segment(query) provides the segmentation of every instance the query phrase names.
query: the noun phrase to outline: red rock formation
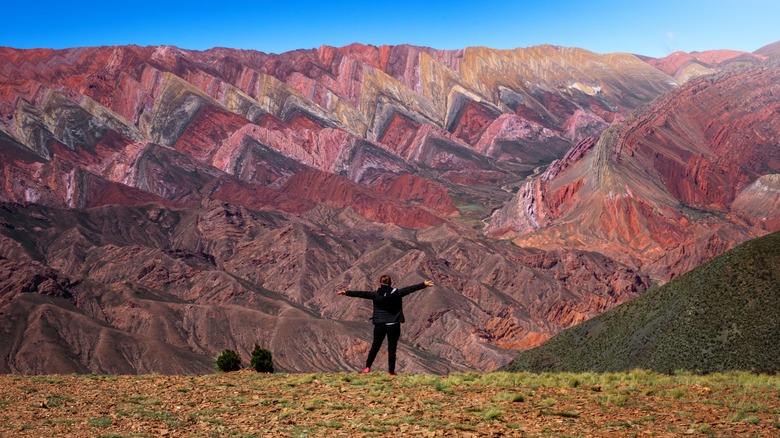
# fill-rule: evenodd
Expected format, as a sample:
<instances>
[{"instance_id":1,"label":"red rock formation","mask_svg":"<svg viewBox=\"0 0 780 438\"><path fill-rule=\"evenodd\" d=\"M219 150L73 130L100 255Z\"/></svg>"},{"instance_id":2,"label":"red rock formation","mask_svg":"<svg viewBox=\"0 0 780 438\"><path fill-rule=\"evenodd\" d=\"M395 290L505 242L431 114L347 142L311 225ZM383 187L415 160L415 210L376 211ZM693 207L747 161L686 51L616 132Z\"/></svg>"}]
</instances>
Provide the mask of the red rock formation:
<instances>
[{"instance_id":1,"label":"red rock formation","mask_svg":"<svg viewBox=\"0 0 780 438\"><path fill-rule=\"evenodd\" d=\"M673 53L663 58L646 58L648 63L676 79L679 83L683 83L698 76L710 74L721 70L726 67L737 64L756 65L768 57L757 52L752 54L733 50L710 50L712 51L686 53L679 51Z\"/></svg>"},{"instance_id":2,"label":"red rock formation","mask_svg":"<svg viewBox=\"0 0 780 438\"><path fill-rule=\"evenodd\" d=\"M760 48L753 53L760 56L768 57L766 58L771 57L780 53L780 41L766 45Z\"/></svg>"},{"instance_id":3,"label":"red rock formation","mask_svg":"<svg viewBox=\"0 0 780 438\"><path fill-rule=\"evenodd\" d=\"M531 253L520 248L482 241L478 236L464 237L459 229L442 226L419 232L378 225L350 213L328 214L320 207L319 225L303 219L208 201L197 208L177 209L156 206L130 207L115 206L78 210L54 210L36 206L3 205L0 211L0 306L2 329L14 333L14 342L0 342L5 357L13 358L1 365L4 372L210 372L212 357L226 347L245 351L257 342L270 347L279 370L351 369L361 362L370 338L368 302L338 297L334 292L342 287L369 288L380 272L391 273L399 284L433 278L439 290L419 292L407 298L408 323L402 348L403 370L435 372L472 369L496 369L515 353L508 348L531 345L551 335L555 328L583 318L582 312L599 302L598 310L636 295L647 286L647 279L601 256ZM126 352L118 356L102 346L121 341ZM33 345L47 345L46 353L34 352ZM166 364L155 363L155 357L167 358Z\"/></svg>"},{"instance_id":4,"label":"red rock formation","mask_svg":"<svg viewBox=\"0 0 780 438\"><path fill-rule=\"evenodd\" d=\"M211 372L212 358L226 347L246 351L256 343L270 347L281 371L354 370L362 361L370 339L369 302L339 298L334 292L345 287L372 288L379 274L390 273L400 285L433 278L437 288L410 295L400 363L402 371L439 372L495 369L515 355L513 349L531 347L567 327L645 291L649 275L673 275L757 232L777 224L775 183L762 172L761 162L775 169L775 152L744 143L775 144L772 92L761 75L742 79L754 86L737 87L738 76L717 79L711 91L703 81L630 117L629 113L675 87L672 78L633 55L599 55L579 49L544 46L507 51L474 48L446 52L414 46L351 46L270 54L221 48L198 52L169 47L108 47L59 50L0 48L0 331L11 334L0 342L0 372ZM552 249L542 252L498 242L479 233L487 213L504 205L492 226L503 234L545 227L545 232L526 236L520 244ZM715 212L680 209L674 196ZM706 123L708 103L720 104L715 121ZM738 92L746 99L738 105L717 94ZM626 122L595 141L605 128L628 117ZM739 174L735 178L718 173L722 165Z\"/></svg>"},{"instance_id":5,"label":"red rock formation","mask_svg":"<svg viewBox=\"0 0 780 438\"><path fill-rule=\"evenodd\" d=\"M776 63L766 63L757 67L730 71L694 80L606 132L592 149L585 144L554 164L540 177L527 183L513 200L493 215L489 230L496 235L517 237L517 244L551 249L561 246L597 250L663 280L679 275L740 242L774 230L777 222L776 193L770 174L780 170L779 125L775 113L780 110L780 100L773 90L780 79L780 70ZM747 213L755 222L737 217L733 213Z\"/></svg>"},{"instance_id":6,"label":"red rock formation","mask_svg":"<svg viewBox=\"0 0 780 438\"><path fill-rule=\"evenodd\" d=\"M291 178L280 190L287 195L313 201L318 204L322 203L342 208L350 207L369 219L384 222L394 223L406 227L422 227L440 225L444 220L419 207L407 206L395 200L395 198L377 196L367 189L336 175L313 171L302 171ZM454 209L451 204L445 204L444 209L451 213ZM402 190L401 186L395 185L395 191ZM439 192L439 199L443 196Z\"/></svg>"}]
</instances>

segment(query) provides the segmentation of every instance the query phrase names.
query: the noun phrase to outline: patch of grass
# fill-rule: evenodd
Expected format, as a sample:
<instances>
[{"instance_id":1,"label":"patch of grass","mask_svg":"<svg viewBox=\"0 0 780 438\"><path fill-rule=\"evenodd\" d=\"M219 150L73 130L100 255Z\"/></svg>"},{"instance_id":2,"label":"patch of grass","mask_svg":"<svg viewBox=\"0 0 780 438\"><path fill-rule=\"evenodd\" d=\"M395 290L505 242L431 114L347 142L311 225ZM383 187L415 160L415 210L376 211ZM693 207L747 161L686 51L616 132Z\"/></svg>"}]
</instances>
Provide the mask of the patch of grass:
<instances>
[{"instance_id":1,"label":"patch of grass","mask_svg":"<svg viewBox=\"0 0 780 438\"><path fill-rule=\"evenodd\" d=\"M176 420L166 420L165 423L168 427L175 428L179 428L186 427L189 423L185 420L178 419Z\"/></svg>"},{"instance_id":2,"label":"patch of grass","mask_svg":"<svg viewBox=\"0 0 780 438\"><path fill-rule=\"evenodd\" d=\"M678 400L682 398L687 394L688 390L688 388L681 386L679 386L674 388L669 392L670 396Z\"/></svg>"},{"instance_id":3,"label":"patch of grass","mask_svg":"<svg viewBox=\"0 0 780 438\"><path fill-rule=\"evenodd\" d=\"M494 373L483 374L469 381L470 386L478 385L482 386L501 387L518 386L519 379L523 376L531 374L529 373L516 373L496 372Z\"/></svg>"},{"instance_id":4,"label":"patch of grass","mask_svg":"<svg viewBox=\"0 0 780 438\"><path fill-rule=\"evenodd\" d=\"M636 384L631 384L623 386L617 388L617 389L620 394L629 395L637 394L638 392L638 388Z\"/></svg>"},{"instance_id":5,"label":"patch of grass","mask_svg":"<svg viewBox=\"0 0 780 438\"><path fill-rule=\"evenodd\" d=\"M547 407L551 407L557 404L558 402L558 400L554 398L548 397L550 398L545 398L539 403L543 406Z\"/></svg>"},{"instance_id":6,"label":"patch of grass","mask_svg":"<svg viewBox=\"0 0 780 438\"><path fill-rule=\"evenodd\" d=\"M617 395L613 395L607 396L605 402L613 404L620 407L624 407L629 400L629 396L625 394L619 394Z\"/></svg>"},{"instance_id":7,"label":"patch of grass","mask_svg":"<svg viewBox=\"0 0 780 438\"><path fill-rule=\"evenodd\" d=\"M172 414L167 411L150 411L142 410L137 412L141 416L147 418L164 421L168 421L172 419L177 417L176 415Z\"/></svg>"},{"instance_id":8,"label":"patch of grass","mask_svg":"<svg viewBox=\"0 0 780 438\"><path fill-rule=\"evenodd\" d=\"M517 393L510 393L504 392L499 394L496 398L496 400L507 401L514 402L512 403L521 402L525 402L526 400L524 395Z\"/></svg>"},{"instance_id":9,"label":"patch of grass","mask_svg":"<svg viewBox=\"0 0 780 438\"><path fill-rule=\"evenodd\" d=\"M327 420L329 421L315 423L319 427L323 427L337 429L341 429L344 427L343 423L337 420Z\"/></svg>"},{"instance_id":10,"label":"patch of grass","mask_svg":"<svg viewBox=\"0 0 780 438\"><path fill-rule=\"evenodd\" d=\"M459 373L457 374L463 382L473 382L479 379L480 375L479 373L473 372L468 372L466 373Z\"/></svg>"},{"instance_id":11,"label":"patch of grass","mask_svg":"<svg viewBox=\"0 0 780 438\"><path fill-rule=\"evenodd\" d=\"M414 387L425 386L434 387L441 379L437 376L425 374L421 374L417 375L412 375L407 377L403 382L404 386L409 387Z\"/></svg>"},{"instance_id":12,"label":"patch of grass","mask_svg":"<svg viewBox=\"0 0 780 438\"><path fill-rule=\"evenodd\" d=\"M354 409L357 407L354 405L346 404L346 403L339 401L335 401L337 402L332 402L328 404L328 408L331 410L345 410Z\"/></svg>"},{"instance_id":13,"label":"patch of grass","mask_svg":"<svg viewBox=\"0 0 780 438\"><path fill-rule=\"evenodd\" d=\"M75 424L75 420L69 419L47 419L43 422L46 424L50 424L54 425L61 424L68 426L72 426Z\"/></svg>"},{"instance_id":14,"label":"patch of grass","mask_svg":"<svg viewBox=\"0 0 780 438\"><path fill-rule=\"evenodd\" d=\"M61 406L63 402L74 402L75 400L71 398L63 396L57 395L52 395L47 398L47 399L45 403L48 407L57 407Z\"/></svg>"},{"instance_id":15,"label":"patch of grass","mask_svg":"<svg viewBox=\"0 0 780 438\"><path fill-rule=\"evenodd\" d=\"M229 397L224 400L232 405L233 405L237 406L245 404L249 402L249 401L250 400L245 397L238 396L236 397Z\"/></svg>"},{"instance_id":16,"label":"patch of grass","mask_svg":"<svg viewBox=\"0 0 780 438\"><path fill-rule=\"evenodd\" d=\"M219 419L207 417L208 418L203 418L203 422L204 421L208 423L220 426L226 426L226 423L223 421Z\"/></svg>"},{"instance_id":17,"label":"patch of grass","mask_svg":"<svg viewBox=\"0 0 780 438\"><path fill-rule=\"evenodd\" d=\"M441 381L436 381L433 387L435 390L443 393L449 395L453 394L454 392L450 385L445 383Z\"/></svg>"},{"instance_id":18,"label":"patch of grass","mask_svg":"<svg viewBox=\"0 0 780 438\"><path fill-rule=\"evenodd\" d=\"M747 402L740 402L738 403L734 403L726 404L727 407L743 412L763 412L767 410L765 406Z\"/></svg>"},{"instance_id":19,"label":"patch of grass","mask_svg":"<svg viewBox=\"0 0 780 438\"><path fill-rule=\"evenodd\" d=\"M33 377L30 381L37 382L41 382L53 384L59 384L63 383L63 380L58 378L48 377Z\"/></svg>"},{"instance_id":20,"label":"patch of grass","mask_svg":"<svg viewBox=\"0 0 780 438\"><path fill-rule=\"evenodd\" d=\"M307 411L313 411L319 409L325 404L325 400L321 398L313 398L313 399L306 401L303 405L303 409Z\"/></svg>"},{"instance_id":21,"label":"patch of grass","mask_svg":"<svg viewBox=\"0 0 780 438\"><path fill-rule=\"evenodd\" d=\"M455 429L461 431L467 431L471 432L477 430L477 428L475 425L467 423L456 423L454 426Z\"/></svg>"},{"instance_id":22,"label":"patch of grass","mask_svg":"<svg viewBox=\"0 0 780 438\"><path fill-rule=\"evenodd\" d=\"M608 427L616 427L631 428L632 426L631 422L625 421L617 421L619 422L606 423L605 426Z\"/></svg>"},{"instance_id":23,"label":"patch of grass","mask_svg":"<svg viewBox=\"0 0 780 438\"><path fill-rule=\"evenodd\" d=\"M753 424L758 424L760 421L760 417L753 415L749 415L742 411L740 411L733 414L728 417L728 421L735 423L739 422Z\"/></svg>"},{"instance_id":24,"label":"patch of grass","mask_svg":"<svg viewBox=\"0 0 780 438\"><path fill-rule=\"evenodd\" d=\"M294 385L290 385L292 386L299 385L306 385L311 383L315 381L317 375L315 374L305 374L296 379L291 381Z\"/></svg>"},{"instance_id":25,"label":"patch of grass","mask_svg":"<svg viewBox=\"0 0 780 438\"><path fill-rule=\"evenodd\" d=\"M486 409L485 409L480 412L482 418L486 420L493 420L498 419L503 415L503 411L500 409L496 407L491 407Z\"/></svg>"},{"instance_id":26,"label":"patch of grass","mask_svg":"<svg viewBox=\"0 0 780 438\"><path fill-rule=\"evenodd\" d=\"M105 428L109 427L113 424L113 420L111 417L103 416L102 417L92 418L88 419L88 424L93 427L98 427Z\"/></svg>"},{"instance_id":27,"label":"patch of grass","mask_svg":"<svg viewBox=\"0 0 780 438\"><path fill-rule=\"evenodd\" d=\"M547 412L545 411L541 411L540 414L545 415L553 415L557 417L572 418L580 418L580 414L570 411L551 411Z\"/></svg>"}]
</instances>

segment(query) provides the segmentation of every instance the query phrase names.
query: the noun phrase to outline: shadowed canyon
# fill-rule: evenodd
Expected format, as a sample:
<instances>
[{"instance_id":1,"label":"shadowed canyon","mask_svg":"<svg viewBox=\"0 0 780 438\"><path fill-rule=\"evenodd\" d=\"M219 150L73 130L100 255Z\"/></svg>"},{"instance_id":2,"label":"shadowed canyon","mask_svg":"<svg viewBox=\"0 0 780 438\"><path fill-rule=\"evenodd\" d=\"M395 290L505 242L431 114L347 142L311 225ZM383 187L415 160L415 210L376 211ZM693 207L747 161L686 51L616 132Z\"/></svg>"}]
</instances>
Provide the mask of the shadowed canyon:
<instances>
[{"instance_id":1,"label":"shadowed canyon","mask_svg":"<svg viewBox=\"0 0 780 438\"><path fill-rule=\"evenodd\" d=\"M354 45L275 54L219 48L199 52L170 47L101 47L58 50L0 48L0 320L2 373L210 373L215 356L228 347L247 357L255 343L271 350L276 370L296 372L360 370L371 342L370 302L337 296L338 289L373 289L381 274L390 274L400 286L431 279L437 286L407 296L398 367L400 372L492 371L508 363L519 350L535 347L562 330L604 312L711 259L742 242L780 229L780 62L776 43L752 53L722 50L652 59L625 53L597 54L583 49L546 46L509 50L477 48L449 51L410 46Z\"/></svg>"}]
</instances>

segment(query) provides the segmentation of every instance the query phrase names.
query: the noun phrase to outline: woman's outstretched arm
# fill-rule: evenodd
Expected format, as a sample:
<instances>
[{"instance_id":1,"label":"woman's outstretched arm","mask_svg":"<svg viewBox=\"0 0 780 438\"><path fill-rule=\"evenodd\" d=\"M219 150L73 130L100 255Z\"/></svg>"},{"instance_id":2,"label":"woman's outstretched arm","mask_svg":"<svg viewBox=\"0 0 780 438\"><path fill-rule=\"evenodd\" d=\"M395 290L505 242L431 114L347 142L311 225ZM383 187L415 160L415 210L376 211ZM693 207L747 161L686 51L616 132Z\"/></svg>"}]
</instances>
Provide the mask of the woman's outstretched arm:
<instances>
[{"instance_id":1,"label":"woman's outstretched arm","mask_svg":"<svg viewBox=\"0 0 780 438\"><path fill-rule=\"evenodd\" d=\"M340 290L337 295L345 296L362 298L366 299L370 299L374 298L375 292L369 291L356 291Z\"/></svg>"},{"instance_id":2,"label":"woman's outstretched arm","mask_svg":"<svg viewBox=\"0 0 780 438\"><path fill-rule=\"evenodd\" d=\"M425 288L434 286L434 283L430 280L426 280L422 283L418 284L398 289L397 291L402 297L407 295L411 293Z\"/></svg>"}]
</instances>

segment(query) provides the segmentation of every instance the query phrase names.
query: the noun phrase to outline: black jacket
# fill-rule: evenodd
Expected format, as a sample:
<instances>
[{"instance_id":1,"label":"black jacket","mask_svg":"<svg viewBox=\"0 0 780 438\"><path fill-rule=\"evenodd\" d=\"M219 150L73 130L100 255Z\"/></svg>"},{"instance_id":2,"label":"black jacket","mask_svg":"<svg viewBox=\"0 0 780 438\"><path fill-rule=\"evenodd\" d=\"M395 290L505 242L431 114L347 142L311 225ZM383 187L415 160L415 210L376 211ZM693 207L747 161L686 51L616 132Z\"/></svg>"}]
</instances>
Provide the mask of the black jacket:
<instances>
[{"instance_id":1,"label":"black jacket","mask_svg":"<svg viewBox=\"0 0 780 438\"><path fill-rule=\"evenodd\" d=\"M373 313L372 320L374 324L398 323L405 322L402 305L402 297L403 297L426 287L424 283L420 283L412 286L396 289L386 285L381 285L375 292L361 291L346 291L346 296L363 298L373 300Z\"/></svg>"}]
</instances>

